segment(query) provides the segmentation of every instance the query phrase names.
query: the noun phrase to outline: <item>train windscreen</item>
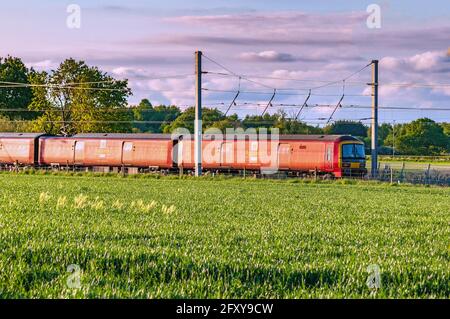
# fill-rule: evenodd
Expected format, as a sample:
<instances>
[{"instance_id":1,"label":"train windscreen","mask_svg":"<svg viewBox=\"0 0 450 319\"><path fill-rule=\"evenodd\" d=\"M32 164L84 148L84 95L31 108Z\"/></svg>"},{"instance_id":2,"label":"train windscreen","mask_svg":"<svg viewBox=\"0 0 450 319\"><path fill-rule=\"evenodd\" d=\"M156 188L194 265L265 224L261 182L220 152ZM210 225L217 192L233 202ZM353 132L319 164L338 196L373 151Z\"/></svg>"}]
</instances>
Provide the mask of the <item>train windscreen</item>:
<instances>
[{"instance_id":1,"label":"train windscreen","mask_svg":"<svg viewBox=\"0 0 450 319\"><path fill-rule=\"evenodd\" d=\"M365 152L364 145L360 144L346 144L342 145L342 156L343 158L347 158L364 159L365 157Z\"/></svg>"}]
</instances>

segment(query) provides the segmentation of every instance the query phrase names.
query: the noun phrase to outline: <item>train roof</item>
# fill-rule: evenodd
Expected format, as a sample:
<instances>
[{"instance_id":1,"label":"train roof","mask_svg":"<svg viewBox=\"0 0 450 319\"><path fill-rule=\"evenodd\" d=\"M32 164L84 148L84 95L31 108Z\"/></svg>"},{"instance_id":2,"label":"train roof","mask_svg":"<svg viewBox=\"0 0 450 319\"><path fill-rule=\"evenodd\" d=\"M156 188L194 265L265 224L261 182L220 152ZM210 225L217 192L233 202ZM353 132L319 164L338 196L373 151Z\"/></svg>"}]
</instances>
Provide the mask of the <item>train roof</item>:
<instances>
[{"instance_id":1,"label":"train roof","mask_svg":"<svg viewBox=\"0 0 450 319\"><path fill-rule=\"evenodd\" d=\"M45 133L19 133L1 132L0 134L0 138L37 138L46 135Z\"/></svg>"},{"instance_id":2,"label":"train roof","mask_svg":"<svg viewBox=\"0 0 450 319\"><path fill-rule=\"evenodd\" d=\"M102 139L106 138L121 139L160 139L169 140L171 139L176 140L183 136L182 134L176 135L178 134L151 134L147 133L135 134L130 133L126 134L118 133L84 133L82 134L77 134L71 137L74 138L91 138ZM316 141L337 141L354 140L359 141L358 139L352 136L348 135L279 135L279 140L293 140ZM223 139L257 139L259 135L253 134L238 134L234 135L225 135ZM208 139L214 136L213 134L204 134L203 137ZM266 136L270 139L271 135L269 134Z\"/></svg>"},{"instance_id":3,"label":"train roof","mask_svg":"<svg viewBox=\"0 0 450 319\"><path fill-rule=\"evenodd\" d=\"M90 138L103 139L107 138L120 139L166 139L164 140L176 139L176 135L173 139L171 134L160 134L140 133L84 133L80 134L77 134L72 136L72 138Z\"/></svg>"},{"instance_id":4,"label":"train roof","mask_svg":"<svg viewBox=\"0 0 450 319\"><path fill-rule=\"evenodd\" d=\"M359 141L358 139L352 136L348 135L303 135L298 134L298 135L278 135L279 140L290 140L313 141L321 141L336 142L350 140ZM227 136L224 138L229 139L257 139L259 135L251 134L238 134L233 137L233 135ZM267 137L269 140L272 136L268 133ZM208 137L208 135L204 135L204 137Z\"/></svg>"},{"instance_id":5,"label":"train roof","mask_svg":"<svg viewBox=\"0 0 450 319\"><path fill-rule=\"evenodd\" d=\"M133 133L82 133L74 135L68 138L86 138L103 139L107 138L118 139L148 139L171 140L177 140L182 138L183 134L162 134L140 133L139 134ZM326 141L330 142L349 141L361 141L358 139L349 135L279 135L279 140L292 140L315 141ZM52 137L60 137L58 136L51 136L44 133L0 133L0 138L38 138L43 136ZM227 135L225 134L224 139L230 140L231 139L243 140L252 139L258 139L258 134L243 134ZM204 134L203 137L207 139L214 139L214 135L210 134ZM271 135L269 133L266 138L270 139Z\"/></svg>"},{"instance_id":6,"label":"train roof","mask_svg":"<svg viewBox=\"0 0 450 319\"><path fill-rule=\"evenodd\" d=\"M359 141L358 139L350 135L280 135L280 139L292 140L295 139L307 140L316 141L328 141L333 142L352 140Z\"/></svg>"}]
</instances>

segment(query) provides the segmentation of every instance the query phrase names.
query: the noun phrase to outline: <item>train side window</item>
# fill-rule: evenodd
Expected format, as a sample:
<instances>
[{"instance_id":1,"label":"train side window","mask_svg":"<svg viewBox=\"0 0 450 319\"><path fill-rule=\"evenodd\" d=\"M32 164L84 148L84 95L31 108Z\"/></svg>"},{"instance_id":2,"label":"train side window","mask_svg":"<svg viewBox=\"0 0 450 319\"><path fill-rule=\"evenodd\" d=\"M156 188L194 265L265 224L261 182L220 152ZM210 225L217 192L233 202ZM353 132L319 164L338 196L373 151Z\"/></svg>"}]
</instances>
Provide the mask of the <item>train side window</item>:
<instances>
[{"instance_id":1,"label":"train side window","mask_svg":"<svg viewBox=\"0 0 450 319\"><path fill-rule=\"evenodd\" d=\"M332 159L332 149L333 148L329 147L327 149L326 155L326 159L327 161L331 161Z\"/></svg>"},{"instance_id":2,"label":"train side window","mask_svg":"<svg viewBox=\"0 0 450 319\"><path fill-rule=\"evenodd\" d=\"M133 150L133 143L131 142L125 142L124 145L124 151L128 151L128 152Z\"/></svg>"},{"instance_id":3,"label":"train side window","mask_svg":"<svg viewBox=\"0 0 450 319\"><path fill-rule=\"evenodd\" d=\"M84 142L76 142L75 146L75 150L78 151L83 151L84 149Z\"/></svg>"}]
</instances>

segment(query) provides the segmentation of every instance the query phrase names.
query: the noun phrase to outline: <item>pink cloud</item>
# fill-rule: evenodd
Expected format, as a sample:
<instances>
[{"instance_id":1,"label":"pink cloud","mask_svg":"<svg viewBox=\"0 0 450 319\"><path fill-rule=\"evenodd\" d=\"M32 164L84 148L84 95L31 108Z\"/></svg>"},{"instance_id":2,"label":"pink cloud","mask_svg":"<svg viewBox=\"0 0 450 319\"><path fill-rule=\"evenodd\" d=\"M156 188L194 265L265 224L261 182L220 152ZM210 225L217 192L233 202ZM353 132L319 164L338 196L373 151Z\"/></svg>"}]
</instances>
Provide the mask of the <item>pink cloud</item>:
<instances>
[{"instance_id":1,"label":"pink cloud","mask_svg":"<svg viewBox=\"0 0 450 319\"><path fill-rule=\"evenodd\" d=\"M447 55L443 52L438 52L434 51L436 52L427 52L420 54L418 54L410 58L409 61L414 68L415 69L419 71L423 71L428 70L437 66L442 62L443 62L443 58Z\"/></svg>"},{"instance_id":2,"label":"pink cloud","mask_svg":"<svg viewBox=\"0 0 450 319\"><path fill-rule=\"evenodd\" d=\"M397 70L401 69L404 71L411 71L415 72L419 71L438 71L449 68L450 59L445 51L428 51L405 58L385 57L380 62L380 66L388 70Z\"/></svg>"},{"instance_id":3,"label":"pink cloud","mask_svg":"<svg viewBox=\"0 0 450 319\"><path fill-rule=\"evenodd\" d=\"M45 60L33 62L25 62L26 66L29 68L33 68L39 70L49 70L57 67L58 63L48 59Z\"/></svg>"},{"instance_id":4,"label":"pink cloud","mask_svg":"<svg viewBox=\"0 0 450 319\"><path fill-rule=\"evenodd\" d=\"M298 58L288 53L283 53L271 50L272 51L252 52L247 52L240 54L240 58L245 61L254 62L292 62L297 60Z\"/></svg>"}]
</instances>

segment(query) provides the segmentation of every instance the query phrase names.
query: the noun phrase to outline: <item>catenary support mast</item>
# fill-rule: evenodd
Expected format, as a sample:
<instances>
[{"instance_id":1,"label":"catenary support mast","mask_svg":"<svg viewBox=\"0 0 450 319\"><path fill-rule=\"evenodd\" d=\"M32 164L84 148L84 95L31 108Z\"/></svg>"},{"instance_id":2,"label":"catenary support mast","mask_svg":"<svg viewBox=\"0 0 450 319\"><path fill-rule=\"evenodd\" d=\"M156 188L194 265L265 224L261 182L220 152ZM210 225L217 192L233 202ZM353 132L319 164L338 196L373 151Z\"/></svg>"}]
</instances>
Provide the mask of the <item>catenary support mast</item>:
<instances>
[{"instance_id":1,"label":"catenary support mast","mask_svg":"<svg viewBox=\"0 0 450 319\"><path fill-rule=\"evenodd\" d=\"M195 120L194 127L195 125L194 139L195 147L194 145L195 159L195 176L197 177L202 175L202 52L198 50L195 54L195 72L196 76L195 95L195 99L196 103L195 108Z\"/></svg>"},{"instance_id":2,"label":"catenary support mast","mask_svg":"<svg viewBox=\"0 0 450 319\"><path fill-rule=\"evenodd\" d=\"M378 60L373 60L372 63L372 112L371 135L371 177L376 178L378 174L377 169L378 171L378 85L379 87L378 78Z\"/></svg>"}]
</instances>

